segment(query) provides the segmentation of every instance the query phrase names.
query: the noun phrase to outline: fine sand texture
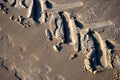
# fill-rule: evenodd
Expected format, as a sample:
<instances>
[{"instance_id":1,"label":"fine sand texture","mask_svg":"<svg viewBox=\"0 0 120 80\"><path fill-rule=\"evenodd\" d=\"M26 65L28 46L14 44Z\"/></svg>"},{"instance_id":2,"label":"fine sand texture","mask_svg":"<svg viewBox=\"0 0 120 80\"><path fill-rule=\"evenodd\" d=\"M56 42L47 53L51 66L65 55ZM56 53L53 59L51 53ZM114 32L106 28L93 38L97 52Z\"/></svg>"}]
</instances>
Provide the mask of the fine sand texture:
<instances>
[{"instance_id":1,"label":"fine sand texture","mask_svg":"<svg viewBox=\"0 0 120 80\"><path fill-rule=\"evenodd\" d=\"M0 80L120 80L120 0L0 0Z\"/></svg>"}]
</instances>

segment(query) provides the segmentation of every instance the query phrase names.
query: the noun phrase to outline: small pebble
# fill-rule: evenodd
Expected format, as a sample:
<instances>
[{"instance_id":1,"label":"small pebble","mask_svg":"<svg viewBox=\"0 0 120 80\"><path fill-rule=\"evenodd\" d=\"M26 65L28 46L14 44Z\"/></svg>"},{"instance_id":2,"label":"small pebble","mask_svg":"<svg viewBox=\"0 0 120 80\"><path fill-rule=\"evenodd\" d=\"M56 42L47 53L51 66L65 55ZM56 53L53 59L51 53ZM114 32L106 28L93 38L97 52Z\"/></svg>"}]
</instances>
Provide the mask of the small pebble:
<instances>
[{"instance_id":1,"label":"small pebble","mask_svg":"<svg viewBox=\"0 0 120 80\"><path fill-rule=\"evenodd\" d=\"M95 74L98 72L96 71L92 72Z\"/></svg>"},{"instance_id":2,"label":"small pebble","mask_svg":"<svg viewBox=\"0 0 120 80\"><path fill-rule=\"evenodd\" d=\"M15 19L14 15L11 15L10 18L10 20L15 20Z\"/></svg>"},{"instance_id":3,"label":"small pebble","mask_svg":"<svg viewBox=\"0 0 120 80\"><path fill-rule=\"evenodd\" d=\"M69 59L72 60L78 56L76 53L74 54L72 54Z\"/></svg>"},{"instance_id":4,"label":"small pebble","mask_svg":"<svg viewBox=\"0 0 120 80\"><path fill-rule=\"evenodd\" d=\"M54 45L53 48L56 52L59 52L59 47L56 45Z\"/></svg>"}]
</instances>

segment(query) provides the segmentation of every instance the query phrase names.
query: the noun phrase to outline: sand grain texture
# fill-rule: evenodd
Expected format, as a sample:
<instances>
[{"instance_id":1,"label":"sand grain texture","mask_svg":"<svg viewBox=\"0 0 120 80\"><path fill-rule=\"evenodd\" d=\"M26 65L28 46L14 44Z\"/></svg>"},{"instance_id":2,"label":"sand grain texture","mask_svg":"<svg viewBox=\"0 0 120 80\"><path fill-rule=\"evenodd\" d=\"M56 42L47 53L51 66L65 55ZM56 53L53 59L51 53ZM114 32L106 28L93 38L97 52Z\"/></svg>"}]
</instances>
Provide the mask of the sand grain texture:
<instances>
[{"instance_id":1,"label":"sand grain texture","mask_svg":"<svg viewBox=\"0 0 120 80\"><path fill-rule=\"evenodd\" d=\"M119 23L120 17L120 0L82 0L8 0L8 2L5 0L0 0L0 2L5 6L0 8L0 13L0 69L0 80L89 80L108 80L120 79L118 75L120 66L119 67L120 61L119 53L120 49L120 35L119 37L120 32L120 28ZM94 74L84 70L84 62L87 53L83 53L81 50L84 46L81 48L84 37L80 34L86 30L86 29L90 29L89 36L93 38L94 45L97 52L96 53L98 65L93 65L100 69L98 69L100 73ZM9 18L14 15L16 21ZM71 61L69 58L72 54L74 58ZM111 68L111 62L114 63L114 68ZM55 49L57 51L54 51L53 46L57 46ZM114 51L108 54L108 50ZM107 39L109 43L105 44ZM90 65L93 63L89 63L85 63ZM22 16L23 20L19 17ZM93 45L91 42L90 47ZM86 52L90 52L87 49ZM74 56L75 53L78 56ZM20 18L20 20L16 20Z\"/></svg>"}]
</instances>

